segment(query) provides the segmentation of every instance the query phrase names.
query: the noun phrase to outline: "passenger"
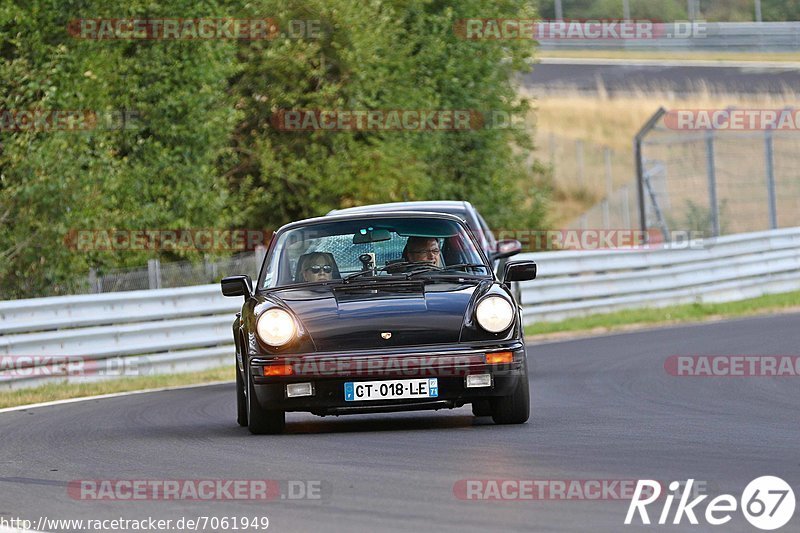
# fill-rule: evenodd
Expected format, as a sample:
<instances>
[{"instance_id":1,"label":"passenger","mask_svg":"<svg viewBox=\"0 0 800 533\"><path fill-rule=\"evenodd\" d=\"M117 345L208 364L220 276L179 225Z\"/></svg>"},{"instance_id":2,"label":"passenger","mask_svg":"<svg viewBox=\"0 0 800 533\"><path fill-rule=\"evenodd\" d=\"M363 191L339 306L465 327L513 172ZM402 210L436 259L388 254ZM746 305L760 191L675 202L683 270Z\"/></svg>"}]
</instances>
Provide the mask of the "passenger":
<instances>
[{"instance_id":1,"label":"passenger","mask_svg":"<svg viewBox=\"0 0 800 533\"><path fill-rule=\"evenodd\" d=\"M340 278L338 268L332 254L325 252L314 252L300 256L298 263L297 273L295 278L296 282L309 282L328 281L335 278Z\"/></svg>"}]
</instances>

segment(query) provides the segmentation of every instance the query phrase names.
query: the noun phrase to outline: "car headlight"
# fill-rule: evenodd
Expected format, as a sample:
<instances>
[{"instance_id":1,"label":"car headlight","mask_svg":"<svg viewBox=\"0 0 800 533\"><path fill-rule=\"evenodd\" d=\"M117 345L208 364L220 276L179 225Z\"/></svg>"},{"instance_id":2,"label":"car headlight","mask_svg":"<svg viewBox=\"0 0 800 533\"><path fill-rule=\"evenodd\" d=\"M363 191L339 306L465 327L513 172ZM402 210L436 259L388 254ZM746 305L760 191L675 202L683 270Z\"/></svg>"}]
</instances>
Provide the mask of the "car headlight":
<instances>
[{"instance_id":1,"label":"car headlight","mask_svg":"<svg viewBox=\"0 0 800 533\"><path fill-rule=\"evenodd\" d=\"M508 328L512 323L514 319L514 311L511 304L504 298L497 296L489 296L481 301L478 305L476 311L476 317L477 321L482 328L493 333L498 333Z\"/></svg>"},{"instance_id":2,"label":"car headlight","mask_svg":"<svg viewBox=\"0 0 800 533\"><path fill-rule=\"evenodd\" d=\"M286 311L276 308L272 308L261 314L258 318L256 326L257 333L260 339L267 344L274 347L282 346L292 340L296 333L296 326L293 317Z\"/></svg>"}]
</instances>

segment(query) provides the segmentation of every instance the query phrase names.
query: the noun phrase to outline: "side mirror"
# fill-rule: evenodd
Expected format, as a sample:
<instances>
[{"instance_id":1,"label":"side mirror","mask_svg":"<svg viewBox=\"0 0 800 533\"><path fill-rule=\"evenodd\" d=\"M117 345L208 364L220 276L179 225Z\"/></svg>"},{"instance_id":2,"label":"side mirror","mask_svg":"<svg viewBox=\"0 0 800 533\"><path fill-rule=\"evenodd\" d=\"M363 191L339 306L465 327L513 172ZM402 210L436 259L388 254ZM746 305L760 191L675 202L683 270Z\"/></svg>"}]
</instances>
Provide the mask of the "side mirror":
<instances>
[{"instance_id":1,"label":"side mirror","mask_svg":"<svg viewBox=\"0 0 800 533\"><path fill-rule=\"evenodd\" d=\"M243 296L248 297L252 295L252 282L249 276L245 275L236 275L223 278L221 281L221 287L223 295L228 297Z\"/></svg>"},{"instance_id":2,"label":"side mirror","mask_svg":"<svg viewBox=\"0 0 800 533\"><path fill-rule=\"evenodd\" d=\"M521 243L515 239L506 239L504 240L497 241L495 251L492 255L492 260L510 257L517 254L521 251L522 247Z\"/></svg>"},{"instance_id":3,"label":"side mirror","mask_svg":"<svg viewBox=\"0 0 800 533\"><path fill-rule=\"evenodd\" d=\"M527 260L525 261L518 261L510 262L505 265L503 279L503 283L527 281L535 279L537 274L537 264L533 261Z\"/></svg>"}]
</instances>

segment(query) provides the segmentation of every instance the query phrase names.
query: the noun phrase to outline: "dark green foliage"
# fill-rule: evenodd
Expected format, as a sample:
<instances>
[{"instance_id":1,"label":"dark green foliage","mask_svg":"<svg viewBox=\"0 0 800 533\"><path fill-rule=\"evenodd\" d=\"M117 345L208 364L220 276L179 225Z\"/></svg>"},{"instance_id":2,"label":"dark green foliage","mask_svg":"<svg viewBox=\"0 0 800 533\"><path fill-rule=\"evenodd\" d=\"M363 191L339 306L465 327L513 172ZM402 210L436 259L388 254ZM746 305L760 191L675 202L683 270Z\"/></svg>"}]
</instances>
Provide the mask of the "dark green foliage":
<instances>
[{"instance_id":1,"label":"dark green foliage","mask_svg":"<svg viewBox=\"0 0 800 533\"><path fill-rule=\"evenodd\" d=\"M122 3L94 0L5 0L0 6L0 110L92 110L102 114L126 110L135 113L125 129L100 127L84 131L0 131L0 299L69 292L75 279L83 279L89 269L143 265L148 258L200 257L199 252L74 251L63 242L70 229L272 228L298 218L325 214L330 209L373 202L446 198L471 200L496 227L541 227L546 197L537 183L538 171L526 164L531 142L519 130L499 129L453 132L280 132L271 127L270 118L277 109L473 109L524 117L528 104L518 101L513 82L514 72L525 69L533 47L530 41L473 42L460 39L452 29L458 19L469 17L533 17L523 0L445 2L430 0L358 1L334 0L133 0ZM290 19L320 20L320 39L279 39L258 41L173 41L79 40L67 33L68 21L83 17L272 17L284 28Z\"/></svg>"}]
</instances>

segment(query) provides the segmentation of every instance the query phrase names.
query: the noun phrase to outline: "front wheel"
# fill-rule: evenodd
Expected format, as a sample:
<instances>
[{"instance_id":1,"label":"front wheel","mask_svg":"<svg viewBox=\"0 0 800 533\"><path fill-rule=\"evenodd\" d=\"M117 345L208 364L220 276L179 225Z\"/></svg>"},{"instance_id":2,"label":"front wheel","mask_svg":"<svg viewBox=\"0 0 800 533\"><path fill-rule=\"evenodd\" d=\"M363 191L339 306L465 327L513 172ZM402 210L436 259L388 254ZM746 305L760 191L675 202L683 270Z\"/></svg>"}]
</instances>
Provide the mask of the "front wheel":
<instances>
[{"instance_id":1,"label":"front wheel","mask_svg":"<svg viewBox=\"0 0 800 533\"><path fill-rule=\"evenodd\" d=\"M497 424L523 424L528 420L530 412L530 403L528 374L526 369L512 395L491 399L491 414L493 421Z\"/></svg>"},{"instance_id":2,"label":"front wheel","mask_svg":"<svg viewBox=\"0 0 800 533\"><path fill-rule=\"evenodd\" d=\"M244 380L237 364L236 367L236 382L237 404L237 423L241 426L248 426L247 411L247 399L244 386Z\"/></svg>"},{"instance_id":3,"label":"front wheel","mask_svg":"<svg viewBox=\"0 0 800 533\"><path fill-rule=\"evenodd\" d=\"M490 400L486 399L487 400L477 400L473 401L471 407L473 415L477 417L491 416L492 412Z\"/></svg>"},{"instance_id":4,"label":"front wheel","mask_svg":"<svg viewBox=\"0 0 800 533\"><path fill-rule=\"evenodd\" d=\"M246 400L247 410L247 423L249 431L253 434L259 435L266 434L279 434L283 432L285 428L285 412L277 410L269 410L263 409L258 400L255 393L255 389L251 379L247 378L247 396Z\"/></svg>"}]
</instances>

